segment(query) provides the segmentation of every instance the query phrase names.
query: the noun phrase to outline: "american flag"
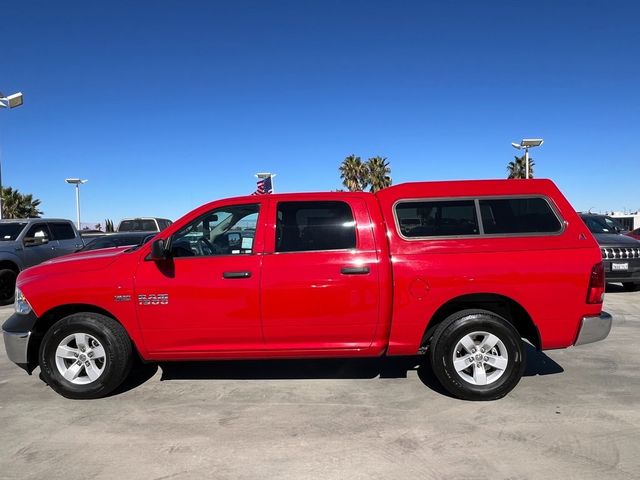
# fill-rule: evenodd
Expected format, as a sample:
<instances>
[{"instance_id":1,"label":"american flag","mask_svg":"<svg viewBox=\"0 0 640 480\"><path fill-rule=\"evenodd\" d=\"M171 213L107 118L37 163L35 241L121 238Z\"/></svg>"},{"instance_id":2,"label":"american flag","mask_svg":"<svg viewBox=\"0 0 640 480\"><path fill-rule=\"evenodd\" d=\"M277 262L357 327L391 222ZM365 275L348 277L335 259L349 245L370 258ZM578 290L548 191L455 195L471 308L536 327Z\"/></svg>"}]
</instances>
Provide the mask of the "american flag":
<instances>
[{"instance_id":1,"label":"american flag","mask_svg":"<svg viewBox=\"0 0 640 480\"><path fill-rule=\"evenodd\" d=\"M272 181L270 176L265 178L260 178L257 182L257 186L256 191L251 195L258 195L271 194L273 189L272 186Z\"/></svg>"}]
</instances>

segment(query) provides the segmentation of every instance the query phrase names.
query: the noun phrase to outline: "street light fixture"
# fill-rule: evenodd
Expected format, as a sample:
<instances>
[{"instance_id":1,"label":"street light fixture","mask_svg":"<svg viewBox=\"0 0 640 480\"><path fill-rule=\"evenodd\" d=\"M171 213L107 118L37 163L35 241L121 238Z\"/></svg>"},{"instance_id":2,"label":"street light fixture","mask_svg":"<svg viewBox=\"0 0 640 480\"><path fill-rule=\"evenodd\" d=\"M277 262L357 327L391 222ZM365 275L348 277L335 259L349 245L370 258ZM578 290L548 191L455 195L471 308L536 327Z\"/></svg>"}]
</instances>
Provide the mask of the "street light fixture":
<instances>
[{"instance_id":1,"label":"street light fixture","mask_svg":"<svg viewBox=\"0 0 640 480\"><path fill-rule=\"evenodd\" d=\"M77 218L77 228L79 232L81 231L80 216L80 195L79 186L87 182L89 180L83 180L79 178L68 178L64 181L69 184L74 184L76 189L76 196Z\"/></svg>"},{"instance_id":2,"label":"street light fixture","mask_svg":"<svg viewBox=\"0 0 640 480\"><path fill-rule=\"evenodd\" d=\"M0 92L0 108L7 108L11 109L23 105L23 94L20 92L7 96L6 96Z\"/></svg>"},{"instance_id":3,"label":"street light fixture","mask_svg":"<svg viewBox=\"0 0 640 480\"><path fill-rule=\"evenodd\" d=\"M0 108L5 108L12 109L21 106L23 103L23 94L20 92L7 96L0 92ZM1 167L1 163L0 165L0 219L2 219L2 190Z\"/></svg>"},{"instance_id":4,"label":"street light fixture","mask_svg":"<svg viewBox=\"0 0 640 480\"><path fill-rule=\"evenodd\" d=\"M543 139L523 139L519 144L512 142L511 145L518 150L525 149L525 178L528 179L530 170L529 159L529 148L537 147L542 145L544 141Z\"/></svg>"}]
</instances>

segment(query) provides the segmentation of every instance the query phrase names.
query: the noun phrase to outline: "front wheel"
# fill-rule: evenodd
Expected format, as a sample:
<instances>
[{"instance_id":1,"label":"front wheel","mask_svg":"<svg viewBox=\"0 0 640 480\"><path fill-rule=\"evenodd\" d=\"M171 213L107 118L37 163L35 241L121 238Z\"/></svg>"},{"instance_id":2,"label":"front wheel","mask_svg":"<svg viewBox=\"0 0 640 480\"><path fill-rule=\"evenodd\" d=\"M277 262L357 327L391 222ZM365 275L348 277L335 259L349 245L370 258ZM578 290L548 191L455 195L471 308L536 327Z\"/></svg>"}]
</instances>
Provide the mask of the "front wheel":
<instances>
[{"instance_id":1,"label":"front wheel","mask_svg":"<svg viewBox=\"0 0 640 480\"><path fill-rule=\"evenodd\" d=\"M516 386L523 374L525 365L523 342L517 330L505 319L492 312L481 310L464 310L451 315L438 326L432 338L430 349L430 359L433 372L446 390L456 397L467 400L493 400L503 397Z\"/></svg>"},{"instance_id":2,"label":"front wheel","mask_svg":"<svg viewBox=\"0 0 640 480\"><path fill-rule=\"evenodd\" d=\"M118 387L128 375L132 361L132 347L130 339L122 326L111 318L95 313L77 313L66 317L57 322L47 331L40 346L39 357L42 378L53 390L65 397L75 399L88 399L104 397Z\"/></svg>"}]
</instances>

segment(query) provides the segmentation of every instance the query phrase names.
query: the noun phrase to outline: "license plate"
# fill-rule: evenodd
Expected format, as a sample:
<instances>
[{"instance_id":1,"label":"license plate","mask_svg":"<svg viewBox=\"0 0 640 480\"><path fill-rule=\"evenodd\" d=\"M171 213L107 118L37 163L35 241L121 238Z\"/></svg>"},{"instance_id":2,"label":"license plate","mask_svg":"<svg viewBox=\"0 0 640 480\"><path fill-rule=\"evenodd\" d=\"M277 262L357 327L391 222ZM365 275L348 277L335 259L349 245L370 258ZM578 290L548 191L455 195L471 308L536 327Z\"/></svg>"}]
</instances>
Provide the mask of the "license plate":
<instances>
[{"instance_id":1,"label":"license plate","mask_svg":"<svg viewBox=\"0 0 640 480\"><path fill-rule=\"evenodd\" d=\"M627 271L629 267L628 268L628 263L612 263L612 271Z\"/></svg>"}]
</instances>

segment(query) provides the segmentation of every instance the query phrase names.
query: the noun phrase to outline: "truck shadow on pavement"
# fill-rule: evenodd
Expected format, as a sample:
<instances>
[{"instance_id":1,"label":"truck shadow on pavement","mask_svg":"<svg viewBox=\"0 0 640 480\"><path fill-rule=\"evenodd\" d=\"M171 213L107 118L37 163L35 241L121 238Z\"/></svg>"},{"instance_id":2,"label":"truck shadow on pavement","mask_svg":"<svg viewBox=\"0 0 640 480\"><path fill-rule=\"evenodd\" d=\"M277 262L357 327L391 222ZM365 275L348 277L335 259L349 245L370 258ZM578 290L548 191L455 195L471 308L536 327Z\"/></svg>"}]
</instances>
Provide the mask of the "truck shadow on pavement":
<instances>
[{"instance_id":1,"label":"truck shadow on pavement","mask_svg":"<svg viewBox=\"0 0 640 480\"><path fill-rule=\"evenodd\" d=\"M423 357L412 356L408 357L389 357L354 359L266 360L243 360L188 362L167 362L158 364L162 371L161 381L182 380L261 380L304 379L370 379L407 378L409 371L415 371L422 382L432 390L443 395L450 396L441 386L431 371L428 362L423 362ZM527 360L524 376L550 375L562 373L564 369L544 353L525 343ZM127 380L114 394L123 393L144 383L154 376L158 368L157 364L137 365Z\"/></svg>"}]
</instances>

